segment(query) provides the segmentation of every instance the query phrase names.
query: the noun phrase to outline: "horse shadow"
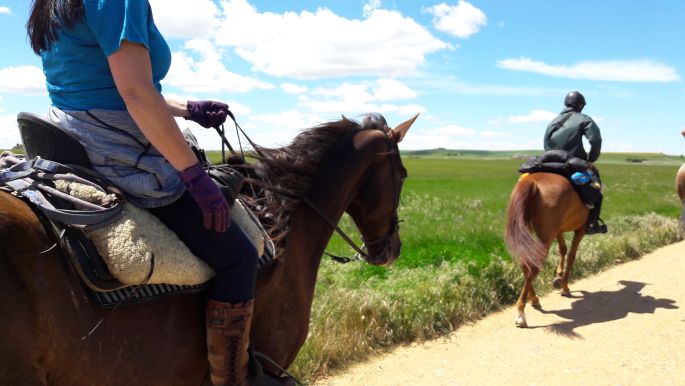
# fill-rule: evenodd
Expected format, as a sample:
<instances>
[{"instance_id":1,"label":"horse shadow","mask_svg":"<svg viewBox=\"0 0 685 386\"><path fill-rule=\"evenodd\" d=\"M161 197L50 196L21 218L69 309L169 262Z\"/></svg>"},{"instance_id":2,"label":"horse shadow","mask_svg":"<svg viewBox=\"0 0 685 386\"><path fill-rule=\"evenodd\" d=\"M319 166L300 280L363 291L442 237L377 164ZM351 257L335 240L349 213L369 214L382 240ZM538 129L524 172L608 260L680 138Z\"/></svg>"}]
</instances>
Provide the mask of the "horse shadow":
<instances>
[{"instance_id":1,"label":"horse shadow","mask_svg":"<svg viewBox=\"0 0 685 386\"><path fill-rule=\"evenodd\" d=\"M657 308L672 309L678 309L673 299L657 299L651 296L644 296L640 292L647 284L639 282L621 280L617 283L624 286L618 291L607 291L601 290L596 292L578 291L573 291L570 298L579 299L572 303L571 309L557 310L550 310L538 309L544 314L553 314L568 320L542 327L556 334L572 339L583 339L583 337L575 331L579 327L622 319L627 317L629 313L643 314L654 313ZM575 295L580 292L580 296Z\"/></svg>"}]
</instances>

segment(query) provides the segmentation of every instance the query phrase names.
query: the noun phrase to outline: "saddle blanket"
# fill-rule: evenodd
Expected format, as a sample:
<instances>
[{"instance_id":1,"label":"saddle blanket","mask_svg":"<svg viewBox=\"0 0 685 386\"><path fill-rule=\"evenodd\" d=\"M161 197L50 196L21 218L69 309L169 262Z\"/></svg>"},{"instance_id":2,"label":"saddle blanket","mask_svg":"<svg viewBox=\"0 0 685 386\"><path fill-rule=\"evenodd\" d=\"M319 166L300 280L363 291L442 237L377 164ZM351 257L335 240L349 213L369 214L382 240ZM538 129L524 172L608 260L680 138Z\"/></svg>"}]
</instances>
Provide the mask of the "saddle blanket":
<instances>
[{"instance_id":1,"label":"saddle blanket","mask_svg":"<svg viewBox=\"0 0 685 386\"><path fill-rule=\"evenodd\" d=\"M194 255L177 236L152 214L129 203L125 203L120 217L110 224L94 229L84 231L92 241L114 277L125 285L153 284L198 285L206 282L214 276L214 271L203 261ZM254 244L260 256L273 251L273 245L263 229L256 219L242 204L238 199L231 212L231 220L236 222ZM99 202L103 193L90 186L69 181L57 180L54 185L59 190L89 202Z\"/></svg>"}]
</instances>

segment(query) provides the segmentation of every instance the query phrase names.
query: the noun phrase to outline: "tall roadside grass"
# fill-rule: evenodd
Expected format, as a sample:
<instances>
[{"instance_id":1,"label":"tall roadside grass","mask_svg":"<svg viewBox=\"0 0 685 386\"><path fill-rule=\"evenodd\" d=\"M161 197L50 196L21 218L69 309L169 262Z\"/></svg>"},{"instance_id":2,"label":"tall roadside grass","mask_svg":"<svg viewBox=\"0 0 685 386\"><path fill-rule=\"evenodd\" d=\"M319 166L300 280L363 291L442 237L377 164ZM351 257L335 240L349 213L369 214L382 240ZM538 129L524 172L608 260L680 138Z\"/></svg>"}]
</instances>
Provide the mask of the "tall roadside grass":
<instances>
[{"instance_id":1,"label":"tall roadside grass","mask_svg":"<svg viewBox=\"0 0 685 386\"><path fill-rule=\"evenodd\" d=\"M324 259L319 273L308 338L291 370L306 380L311 381L398 344L441 336L459 326L473 321L516 300L523 281L520 270L507 255L502 237L505 221L505 210L512 187L518 177L516 170L521 161L428 159L403 157L409 176L403 194L400 216L407 221L402 224L403 253L401 258L390 268L374 267L363 263L342 265ZM634 259L659 247L680 240L677 224L680 203L674 193L673 180L678 166L633 164L599 165L607 187L603 217L609 226L610 234L586 237L581 244L572 279L594 273L614 264ZM551 282L558 257L554 249L536 283L536 290L542 294L551 291ZM340 239L334 238L329 245L329 251L339 254L352 253ZM356 232L348 218L343 218L342 227L351 232Z\"/></svg>"},{"instance_id":2,"label":"tall roadside grass","mask_svg":"<svg viewBox=\"0 0 685 386\"><path fill-rule=\"evenodd\" d=\"M323 262L319 275L319 281L310 324L310 334L291 370L309 380L326 375L355 361L361 360L395 345L441 336L461 325L476 320L492 311L515 302L523 283L522 271L506 256L497 256L482 264L472 260L443 261L436 265L406 268L390 267L380 276L371 276L366 281L353 280L364 268L360 266L342 266L329 261ZM633 260L661 246L680 240L676 219L654 214L630 216L611 221L612 233L601 237L587 237L581 245L572 275L572 280L598 272L617 263ZM556 251L551 252L535 284L537 293L544 294L552 290L551 283L558 258Z\"/></svg>"}]
</instances>

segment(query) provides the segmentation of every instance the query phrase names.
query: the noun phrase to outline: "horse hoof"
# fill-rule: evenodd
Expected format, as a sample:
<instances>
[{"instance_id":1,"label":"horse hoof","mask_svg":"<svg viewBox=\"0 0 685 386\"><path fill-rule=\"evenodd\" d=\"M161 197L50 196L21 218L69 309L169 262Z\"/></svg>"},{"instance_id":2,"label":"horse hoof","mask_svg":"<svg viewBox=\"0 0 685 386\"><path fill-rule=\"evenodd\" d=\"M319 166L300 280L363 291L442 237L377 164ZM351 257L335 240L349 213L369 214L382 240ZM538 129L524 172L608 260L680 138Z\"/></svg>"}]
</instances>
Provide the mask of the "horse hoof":
<instances>
[{"instance_id":1,"label":"horse hoof","mask_svg":"<svg viewBox=\"0 0 685 386\"><path fill-rule=\"evenodd\" d=\"M537 302L533 302L532 301L531 306L534 308L539 310L542 309L541 304L538 300Z\"/></svg>"},{"instance_id":2,"label":"horse hoof","mask_svg":"<svg viewBox=\"0 0 685 386\"><path fill-rule=\"evenodd\" d=\"M528 326L526 321L525 319L519 316L515 319L515 323L516 327L521 328L527 328Z\"/></svg>"},{"instance_id":3,"label":"horse hoof","mask_svg":"<svg viewBox=\"0 0 685 386\"><path fill-rule=\"evenodd\" d=\"M563 290L560 292L561 296L566 297L571 297L571 293L570 290L566 289L567 290Z\"/></svg>"},{"instance_id":4,"label":"horse hoof","mask_svg":"<svg viewBox=\"0 0 685 386\"><path fill-rule=\"evenodd\" d=\"M552 283L554 288L556 289L560 289L561 287L561 278L559 277L555 277Z\"/></svg>"}]
</instances>

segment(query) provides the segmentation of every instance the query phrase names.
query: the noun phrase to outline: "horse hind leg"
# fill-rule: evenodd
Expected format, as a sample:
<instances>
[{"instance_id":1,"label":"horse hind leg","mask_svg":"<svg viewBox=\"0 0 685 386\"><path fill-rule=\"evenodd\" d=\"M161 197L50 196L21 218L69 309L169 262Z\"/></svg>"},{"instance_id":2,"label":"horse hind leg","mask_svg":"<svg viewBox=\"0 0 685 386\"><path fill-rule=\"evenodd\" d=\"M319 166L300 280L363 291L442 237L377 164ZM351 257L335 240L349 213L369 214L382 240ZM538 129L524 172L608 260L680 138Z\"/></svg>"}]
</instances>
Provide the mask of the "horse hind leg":
<instances>
[{"instance_id":1,"label":"horse hind leg","mask_svg":"<svg viewBox=\"0 0 685 386\"><path fill-rule=\"evenodd\" d=\"M537 309L542 309L541 304L539 299L535 291L534 287L531 283L527 296L528 300L531 304L531 306ZM552 241L548 241L544 243L544 249L548 255L552 242ZM535 269L532 273L533 279L537 276L541 269ZM565 244L564 247L565 249Z\"/></svg>"},{"instance_id":2,"label":"horse hind leg","mask_svg":"<svg viewBox=\"0 0 685 386\"><path fill-rule=\"evenodd\" d=\"M557 242L559 251L559 255L560 255L558 264L556 269L556 273L554 278L552 282L554 289L560 289L562 285L562 277L564 273L564 268L567 251L567 247L562 232L557 237Z\"/></svg>"},{"instance_id":3,"label":"horse hind leg","mask_svg":"<svg viewBox=\"0 0 685 386\"><path fill-rule=\"evenodd\" d=\"M572 241L570 250L567 256L567 260L566 269L562 275L561 284L561 296L570 296L570 290L568 286L569 277L573 267L580 242L585 234L584 226L574 232L574 236Z\"/></svg>"},{"instance_id":4,"label":"horse hind leg","mask_svg":"<svg viewBox=\"0 0 685 386\"><path fill-rule=\"evenodd\" d=\"M524 312L525 310L526 301L529 299L534 307L540 307L539 300L535 294L533 287L533 282L539 270L535 268L530 268L523 266L522 267L525 279L525 283L517 302L517 314L515 321L516 326L522 328L528 327Z\"/></svg>"}]
</instances>

